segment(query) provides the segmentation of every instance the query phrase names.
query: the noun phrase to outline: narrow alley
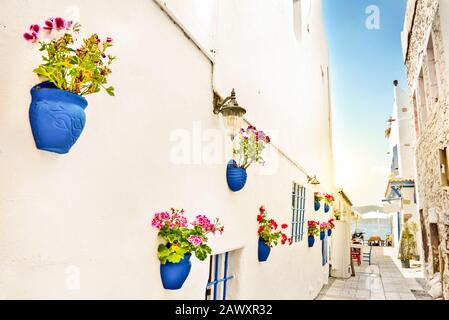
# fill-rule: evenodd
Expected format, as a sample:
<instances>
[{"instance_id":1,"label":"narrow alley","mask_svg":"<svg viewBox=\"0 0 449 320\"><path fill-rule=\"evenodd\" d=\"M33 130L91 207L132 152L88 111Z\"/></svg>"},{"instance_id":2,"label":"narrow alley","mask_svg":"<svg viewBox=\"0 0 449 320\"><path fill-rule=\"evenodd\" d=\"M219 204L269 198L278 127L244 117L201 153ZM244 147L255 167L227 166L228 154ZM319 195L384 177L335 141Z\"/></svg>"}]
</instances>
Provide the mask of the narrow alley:
<instances>
[{"instance_id":1,"label":"narrow alley","mask_svg":"<svg viewBox=\"0 0 449 320\"><path fill-rule=\"evenodd\" d=\"M393 252L392 248L384 247L373 247L371 266L366 262L362 262L361 266L355 266L355 276L348 279L337 279L331 278L329 282L322 290L316 300L431 300L430 296L424 293L423 289L418 280L422 275L419 268L404 274L400 267L393 257Z\"/></svg>"}]
</instances>

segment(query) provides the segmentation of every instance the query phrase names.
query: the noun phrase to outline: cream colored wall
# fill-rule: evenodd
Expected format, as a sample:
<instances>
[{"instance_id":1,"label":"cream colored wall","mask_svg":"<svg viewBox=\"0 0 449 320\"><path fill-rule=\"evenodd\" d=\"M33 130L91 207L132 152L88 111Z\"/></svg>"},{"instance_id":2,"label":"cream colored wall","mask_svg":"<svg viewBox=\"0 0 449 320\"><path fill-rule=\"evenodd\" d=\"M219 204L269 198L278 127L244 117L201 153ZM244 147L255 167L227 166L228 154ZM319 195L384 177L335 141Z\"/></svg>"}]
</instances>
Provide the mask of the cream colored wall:
<instances>
[{"instance_id":1,"label":"cream colored wall","mask_svg":"<svg viewBox=\"0 0 449 320\"><path fill-rule=\"evenodd\" d=\"M335 188L334 181L331 133L331 116L329 98L327 70L329 65L327 44L323 26L321 0L301 1L302 9L301 23L303 27L301 41L296 40L293 27L293 1L261 0L214 0L206 2L195 0L156 0L171 9L205 48L214 51L215 68L214 73L214 85L220 93L228 95L232 88L236 89L239 103L248 109L247 119L277 136L277 144L312 174L317 174L322 186L329 192ZM205 15L199 20L198 11Z\"/></svg>"}]
</instances>

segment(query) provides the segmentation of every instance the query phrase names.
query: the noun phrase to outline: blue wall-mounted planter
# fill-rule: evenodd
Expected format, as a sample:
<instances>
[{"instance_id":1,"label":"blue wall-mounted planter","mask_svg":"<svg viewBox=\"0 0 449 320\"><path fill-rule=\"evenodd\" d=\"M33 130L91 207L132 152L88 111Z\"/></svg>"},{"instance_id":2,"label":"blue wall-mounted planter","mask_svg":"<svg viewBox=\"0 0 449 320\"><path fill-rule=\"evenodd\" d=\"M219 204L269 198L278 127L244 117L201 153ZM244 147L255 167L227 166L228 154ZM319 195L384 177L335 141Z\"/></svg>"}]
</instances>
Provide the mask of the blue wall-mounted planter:
<instances>
[{"instance_id":1,"label":"blue wall-mounted planter","mask_svg":"<svg viewBox=\"0 0 449 320\"><path fill-rule=\"evenodd\" d=\"M313 236L308 236L308 247L313 247L313 246L315 242L315 237Z\"/></svg>"},{"instance_id":2,"label":"blue wall-mounted planter","mask_svg":"<svg viewBox=\"0 0 449 320\"><path fill-rule=\"evenodd\" d=\"M315 200L314 207L315 211L319 211L321 204L320 206L320 202L316 201Z\"/></svg>"},{"instance_id":3,"label":"blue wall-mounted planter","mask_svg":"<svg viewBox=\"0 0 449 320\"><path fill-rule=\"evenodd\" d=\"M84 110L88 104L87 100L83 97L74 93L58 89L51 83L47 81L35 86L31 90L32 99L29 111L29 117L32 131L36 146L38 149L61 154L68 153L81 134L84 128L86 120L86 116Z\"/></svg>"},{"instance_id":4,"label":"blue wall-mounted planter","mask_svg":"<svg viewBox=\"0 0 449 320\"><path fill-rule=\"evenodd\" d=\"M325 232L324 231L320 231L320 240L324 240L325 236Z\"/></svg>"},{"instance_id":5,"label":"blue wall-mounted planter","mask_svg":"<svg viewBox=\"0 0 449 320\"><path fill-rule=\"evenodd\" d=\"M185 254L184 258L178 263L165 262L167 264L160 264L160 270L161 278L164 289L175 290L180 289L189 275L191 268L191 261L190 263L191 253Z\"/></svg>"},{"instance_id":6,"label":"blue wall-mounted planter","mask_svg":"<svg viewBox=\"0 0 449 320\"><path fill-rule=\"evenodd\" d=\"M332 229L329 229L327 233L328 236L330 237L332 234Z\"/></svg>"},{"instance_id":7,"label":"blue wall-mounted planter","mask_svg":"<svg viewBox=\"0 0 449 320\"><path fill-rule=\"evenodd\" d=\"M259 238L258 245L258 258L259 262L263 262L267 261L271 251L271 248L264 242L262 238Z\"/></svg>"},{"instance_id":8,"label":"blue wall-mounted planter","mask_svg":"<svg viewBox=\"0 0 449 320\"><path fill-rule=\"evenodd\" d=\"M234 160L232 160L228 162L226 176L229 188L234 192L240 191L245 186L247 178L247 173L245 169L236 166L236 164Z\"/></svg>"},{"instance_id":9,"label":"blue wall-mounted planter","mask_svg":"<svg viewBox=\"0 0 449 320\"><path fill-rule=\"evenodd\" d=\"M324 212L327 213L329 212L330 208L328 204L325 204L324 207Z\"/></svg>"}]
</instances>

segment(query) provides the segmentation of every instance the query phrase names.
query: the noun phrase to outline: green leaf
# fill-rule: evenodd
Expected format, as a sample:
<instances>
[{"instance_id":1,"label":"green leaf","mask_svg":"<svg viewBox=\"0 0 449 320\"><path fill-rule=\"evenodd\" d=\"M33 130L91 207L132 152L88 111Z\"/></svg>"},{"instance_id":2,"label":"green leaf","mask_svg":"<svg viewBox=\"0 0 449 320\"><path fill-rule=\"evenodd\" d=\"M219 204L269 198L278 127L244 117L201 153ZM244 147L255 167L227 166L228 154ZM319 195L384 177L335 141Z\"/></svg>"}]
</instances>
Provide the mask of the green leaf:
<instances>
[{"instance_id":1,"label":"green leaf","mask_svg":"<svg viewBox=\"0 0 449 320\"><path fill-rule=\"evenodd\" d=\"M111 96L115 96L115 90L112 86L107 88L106 87L106 92Z\"/></svg>"}]
</instances>

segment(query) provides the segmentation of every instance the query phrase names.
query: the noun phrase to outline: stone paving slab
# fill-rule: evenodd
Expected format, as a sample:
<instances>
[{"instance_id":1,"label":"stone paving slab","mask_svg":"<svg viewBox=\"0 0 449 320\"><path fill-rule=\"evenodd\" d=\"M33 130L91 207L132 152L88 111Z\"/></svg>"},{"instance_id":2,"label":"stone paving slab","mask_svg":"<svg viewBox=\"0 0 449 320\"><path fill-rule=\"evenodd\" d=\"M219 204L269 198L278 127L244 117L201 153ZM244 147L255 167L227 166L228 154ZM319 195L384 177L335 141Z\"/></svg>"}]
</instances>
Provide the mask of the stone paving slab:
<instances>
[{"instance_id":1,"label":"stone paving slab","mask_svg":"<svg viewBox=\"0 0 449 320\"><path fill-rule=\"evenodd\" d=\"M412 290L417 291L422 291L422 288L414 278L405 278L394 261L390 253L387 248L377 247L373 247L372 254L372 264L362 263L362 266L355 266L356 276L348 279L332 279L328 285L324 286L316 300L416 300L416 296L414 295Z\"/></svg>"}]
</instances>

